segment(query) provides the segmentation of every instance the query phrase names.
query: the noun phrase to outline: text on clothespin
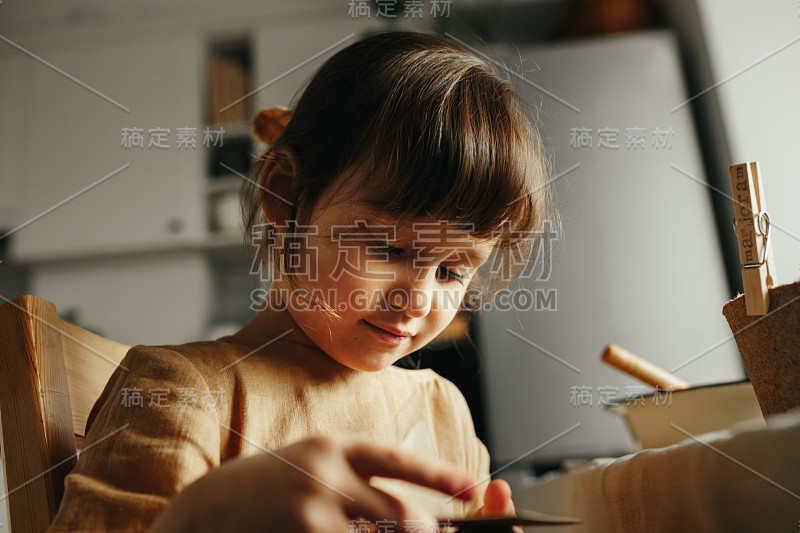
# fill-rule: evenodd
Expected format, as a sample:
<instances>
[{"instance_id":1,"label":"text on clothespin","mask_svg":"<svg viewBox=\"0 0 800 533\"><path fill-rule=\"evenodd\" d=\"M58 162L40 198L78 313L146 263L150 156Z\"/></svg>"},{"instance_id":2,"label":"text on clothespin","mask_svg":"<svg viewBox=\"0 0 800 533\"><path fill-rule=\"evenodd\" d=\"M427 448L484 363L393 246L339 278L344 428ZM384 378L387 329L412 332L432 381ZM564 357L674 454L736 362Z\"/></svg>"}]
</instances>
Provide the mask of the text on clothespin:
<instances>
[{"instance_id":1,"label":"text on clothespin","mask_svg":"<svg viewBox=\"0 0 800 533\"><path fill-rule=\"evenodd\" d=\"M746 311L748 315L765 315L769 308L769 288L773 287L775 278L773 257L769 239L771 230L770 220L765 205L763 187L758 161L729 166L734 206L734 225L738 242L742 272Z\"/></svg>"}]
</instances>

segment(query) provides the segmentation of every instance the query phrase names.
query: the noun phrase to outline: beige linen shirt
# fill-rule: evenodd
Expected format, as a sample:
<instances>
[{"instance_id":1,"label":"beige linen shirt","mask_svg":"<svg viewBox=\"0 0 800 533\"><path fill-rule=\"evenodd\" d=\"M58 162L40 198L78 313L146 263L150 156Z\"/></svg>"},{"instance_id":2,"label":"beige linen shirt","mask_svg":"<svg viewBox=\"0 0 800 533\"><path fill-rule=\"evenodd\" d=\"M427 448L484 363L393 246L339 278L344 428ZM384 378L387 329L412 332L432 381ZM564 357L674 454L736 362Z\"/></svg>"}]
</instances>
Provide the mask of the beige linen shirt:
<instances>
[{"instance_id":1,"label":"beige linen shirt","mask_svg":"<svg viewBox=\"0 0 800 533\"><path fill-rule=\"evenodd\" d=\"M408 370L392 367L374 373L349 370L321 352L294 343L238 336L174 346L134 346L113 374L88 418L86 439L75 469L66 477L64 497L50 531L145 531L174 495L226 459L285 446L312 435L343 434L410 449L460 467L482 481L489 477L489 458L485 447L476 437L466 402L453 384L429 370ZM481 502L446 501L446 496L396 481L375 480L374 484L402 498L412 500L438 514L461 516L474 512Z\"/></svg>"}]
</instances>

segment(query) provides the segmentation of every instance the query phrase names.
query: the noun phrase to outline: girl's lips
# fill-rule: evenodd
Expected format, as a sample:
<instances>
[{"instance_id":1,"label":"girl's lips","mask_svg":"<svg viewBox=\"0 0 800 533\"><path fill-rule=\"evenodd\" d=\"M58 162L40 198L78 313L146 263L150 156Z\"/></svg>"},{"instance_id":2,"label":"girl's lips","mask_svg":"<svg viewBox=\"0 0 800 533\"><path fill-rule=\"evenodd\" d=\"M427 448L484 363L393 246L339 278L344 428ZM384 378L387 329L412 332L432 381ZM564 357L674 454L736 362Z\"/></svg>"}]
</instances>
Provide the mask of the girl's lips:
<instances>
[{"instance_id":1,"label":"girl's lips","mask_svg":"<svg viewBox=\"0 0 800 533\"><path fill-rule=\"evenodd\" d=\"M362 320L365 324L372 331L382 340L393 345L398 345L404 341L405 339L414 336L411 333L388 326L377 326L364 320Z\"/></svg>"},{"instance_id":2,"label":"girl's lips","mask_svg":"<svg viewBox=\"0 0 800 533\"><path fill-rule=\"evenodd\" d=\"M386 331L395 335L403 337L410 337L415 335L410 332L392 326L367 322L369 324L373 326Z\"/></svg>"}]
</instances>

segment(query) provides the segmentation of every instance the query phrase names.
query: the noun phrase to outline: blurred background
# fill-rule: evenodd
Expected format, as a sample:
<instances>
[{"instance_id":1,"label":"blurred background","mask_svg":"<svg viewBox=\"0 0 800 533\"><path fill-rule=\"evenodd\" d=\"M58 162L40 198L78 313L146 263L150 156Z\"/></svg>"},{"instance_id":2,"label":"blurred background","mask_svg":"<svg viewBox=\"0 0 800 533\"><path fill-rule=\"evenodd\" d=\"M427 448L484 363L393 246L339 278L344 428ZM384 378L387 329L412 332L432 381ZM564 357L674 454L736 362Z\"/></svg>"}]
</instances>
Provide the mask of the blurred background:
<instances>
[{"instance_id":1,"label":"blurred background","mask_svg":"<svg viewBox=\"0 0 800 533\"><path fill-rule=\"evenodd\" d=\"M242 247L237 194L250 162L263 148L250 139L250 121L259 109L288 104L303 82L326 58L355 40L382 30L413 30L440 34L478 51L516 85L536 117L552 159L552 186L564 218L564 231L516 287L521 296L510 307L470 315L418 360L458 382L470 402L478 430L505 476L518 482L570 459L623 454L632 446L623 424L602 407L633 389L636 381L599 364L603 345L615 342L698 385L746 377L721 308L742 286L732 218L728 165L759 160L770 217L778 283L789 283L800 277L800 184L795 167L800 113L800 5L794 0L467 0L437 1L271 0L139 2L27 0L0 3L0 297L4 302L27 292L54 302L64 318L126 344L170 344L215 337L235 331L252 317L251 294L260 284Z\"/></svg>"}]
</instances>

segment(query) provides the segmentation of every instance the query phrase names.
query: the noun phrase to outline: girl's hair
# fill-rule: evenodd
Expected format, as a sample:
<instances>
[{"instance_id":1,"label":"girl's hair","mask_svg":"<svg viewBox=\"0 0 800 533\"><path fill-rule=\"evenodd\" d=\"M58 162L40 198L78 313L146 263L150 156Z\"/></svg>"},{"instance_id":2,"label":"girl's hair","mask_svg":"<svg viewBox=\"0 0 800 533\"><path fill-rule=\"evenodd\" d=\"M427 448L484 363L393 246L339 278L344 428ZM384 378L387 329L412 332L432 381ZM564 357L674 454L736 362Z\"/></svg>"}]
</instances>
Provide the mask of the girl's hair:
<instances>
[{"instance_id":1,"label":"girl's hair","mask_svg":"<svg viewBox=\"0 0 800 533\"><path fill-rule=\"evenodd\" d=\"M265 257L253 230L264 223L259 197L265 161L284 149L292 155L298 175L293 179L291 217L296 225L309 225L311 214L322 194L334 186L337 193L356 194L375 209L401 221L444 221L467 224L475 238L498 238L497 248L478 282L484 297L524 270L540 238L544 220L558 221L547 183L548 166L539 134L526 107L508 80L501 78L489 65L464 48L439 37L417 33L395 32L380 34L355 43L333 55L312 77L290 112L291 117L282 134L254 166L243 193L247 245L258 261L293 280L290 261L291 231L283 243L283 253Z\"/></svg>"}]
</instances>

